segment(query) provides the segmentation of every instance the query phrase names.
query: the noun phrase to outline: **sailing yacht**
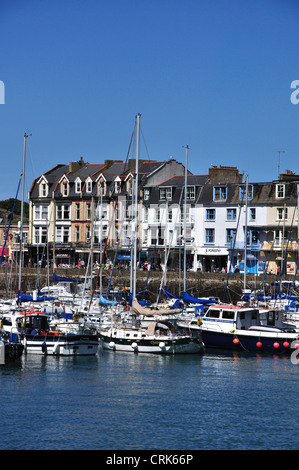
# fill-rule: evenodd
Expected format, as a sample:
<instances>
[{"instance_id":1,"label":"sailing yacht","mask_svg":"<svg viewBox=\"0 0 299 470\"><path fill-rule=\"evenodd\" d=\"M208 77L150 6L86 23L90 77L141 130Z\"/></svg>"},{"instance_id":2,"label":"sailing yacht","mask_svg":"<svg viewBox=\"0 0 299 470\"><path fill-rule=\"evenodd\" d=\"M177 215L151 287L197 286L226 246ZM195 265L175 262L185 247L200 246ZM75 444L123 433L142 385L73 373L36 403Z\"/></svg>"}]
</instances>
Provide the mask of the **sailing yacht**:
<instances>
[{"instance_id":1,"label":"sailing yacht","mask_svg":"<svg viewBox=\"0 0 299 470\"><path fill-rule=\"evenodd\" d=\"M199 338L195 338L191 336L179 334L176 330L173 323L160 317L165 313L172 316L176 312L167 309L166 313L159 310L144 309L137 301L136 296L136 272L137 250L137 238L136 233L138 229L138 169L139 147L140 113L136 117L136 127L137 131L135 185L135 216L133 233L135 233L134 241L133 272L133 297L131 315L132 325L127 324L111 323L110 328L99 332L103 349L114 351L122 351L140 353L175 354L200 353L204 351L204 347L202 342ZM151 321L147 323L147 327L141 327L139 319L150 317ZM178 312L182 312L179 308Z\"/></svg>"}]
</instances>

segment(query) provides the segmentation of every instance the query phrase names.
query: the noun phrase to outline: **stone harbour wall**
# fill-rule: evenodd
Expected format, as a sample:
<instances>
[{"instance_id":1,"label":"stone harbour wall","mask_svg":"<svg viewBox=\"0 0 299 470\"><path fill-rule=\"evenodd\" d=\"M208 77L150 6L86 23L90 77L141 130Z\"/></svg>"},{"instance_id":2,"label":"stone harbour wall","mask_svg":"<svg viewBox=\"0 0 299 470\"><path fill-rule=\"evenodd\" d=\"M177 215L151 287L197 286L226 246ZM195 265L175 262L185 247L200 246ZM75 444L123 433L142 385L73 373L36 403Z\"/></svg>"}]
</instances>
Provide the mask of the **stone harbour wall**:
<instances>
[{"instance_id":1,"label":"stone harbour wall","mask_svg":"<svg viewBox=\"0 0 299 470\"><path fill-rule=\"evenodd\" d=\"M227 302L234 302L238 300L244 288L244 280L242 274L231 274L229 275L221 273L201 273L187 272L186 277L186 289L189 294L195 297L215 296ZM22 275L22 292L27 293L37 288L37 284L41 287L45 286L49 283L51 286L53 270L49 274L47 268L41 269L39 274L36 269L30 268L24 268ZM148 277L148 271L137 271L137 291L146 289L156 297L160 289L163 273L159 271L151 271ZM1 267L0 272L0 294L7 296L13 292L14 293L18 285L18 273L15 268L10 271L5 269L5 267ZM183 273L175 272L169 272L166 275L164 284L170 293L178 294L183 292ZM130 287L130 272L123 270L114 270L111 281L111 289L121 289ZM83 283L85 273L84 269L58 269L54 272L59 276L77 279L81 278ZM246 288L254 290L260 288L263 281L263 275L257 276L249 274L246 277ZM270 289L270 283L279 279L274 275L267 275L264 284L265 289ZM103 287L107 286L111 276L111 271L103 270ZM94 271L95 277L98 273ZM226 293L224 300L224 292Z\"/></svg>"}]
</instances>

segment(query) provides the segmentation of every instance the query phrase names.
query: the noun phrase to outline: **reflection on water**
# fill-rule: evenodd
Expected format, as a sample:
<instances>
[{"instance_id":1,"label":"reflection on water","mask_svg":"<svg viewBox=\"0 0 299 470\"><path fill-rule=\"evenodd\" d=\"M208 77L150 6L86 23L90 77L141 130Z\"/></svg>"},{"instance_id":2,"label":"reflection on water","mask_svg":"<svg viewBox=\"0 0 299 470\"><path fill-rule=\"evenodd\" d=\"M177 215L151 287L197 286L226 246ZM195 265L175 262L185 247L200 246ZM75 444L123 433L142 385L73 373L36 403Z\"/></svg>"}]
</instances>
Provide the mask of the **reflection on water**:
<instances>
[{"instance_id":1,"label":"reflection on water","mask_svg":"<svg viewBox=\"0 0 299 470\"><path fill-rule=\"evenodd\" d=\"M0 433L0 449L117 449L121 450L140 449L170 449L174 450L219 449L294 449L298 446L296 438L299 424L297 413L298 401L299 369L286 357L263 357L254 354L214 352L202 355L168 356L111 352L105 351L94 357L63 357L24 355L18 363L0 367L1 392L6 401L1 418L6 425Z\"/></svg>"}]
</instances>

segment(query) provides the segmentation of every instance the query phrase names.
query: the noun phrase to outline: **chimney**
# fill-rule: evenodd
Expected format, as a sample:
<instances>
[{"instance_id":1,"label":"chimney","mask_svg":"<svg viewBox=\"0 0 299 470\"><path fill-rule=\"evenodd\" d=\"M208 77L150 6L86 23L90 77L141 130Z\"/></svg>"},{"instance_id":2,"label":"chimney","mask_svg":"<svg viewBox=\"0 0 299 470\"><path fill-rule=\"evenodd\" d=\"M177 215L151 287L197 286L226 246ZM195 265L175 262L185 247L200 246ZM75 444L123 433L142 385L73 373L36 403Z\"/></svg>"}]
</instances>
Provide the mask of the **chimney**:
<instances>
[{"instance_id":1,"label":"chimney","mask_svg":"<svg viewBox=\"0 0 299 470\"><path fill-rule=\"evenodd\" d=\"M69 171L70 173L74 172L85 165L85 163L82 156L81 156L79 161L75 162L69 162Z\"/></svg>"}]
</instances>

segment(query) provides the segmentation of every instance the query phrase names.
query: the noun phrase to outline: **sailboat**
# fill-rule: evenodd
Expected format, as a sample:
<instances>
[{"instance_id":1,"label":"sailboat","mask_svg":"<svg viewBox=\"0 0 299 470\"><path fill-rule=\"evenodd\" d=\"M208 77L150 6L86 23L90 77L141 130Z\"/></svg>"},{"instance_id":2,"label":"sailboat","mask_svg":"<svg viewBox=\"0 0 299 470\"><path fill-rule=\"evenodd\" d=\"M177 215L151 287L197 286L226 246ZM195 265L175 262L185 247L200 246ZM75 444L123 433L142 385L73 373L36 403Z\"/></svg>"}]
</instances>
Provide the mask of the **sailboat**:
<instances>
[{"instance_id":1,"label":"sailboat","mask_svg":"<svg viewBox=\"0 0 299 470\"><path fill-rule=\"evenodd\" d=\"M160 309L156 311L142 307L137 301L136 296L136 271L137 249L137 238L136 234L138 225L138 169L139 147L140 113L136 117L136 127L137 131L136 146L135 196L135 216L133 233L135 233L134 241L133 272L133 297L131 314L132 318L132 325L121 325L112 323L110 328L100 333L103 349L114 351L122 351L140 353L171 354L183 354L204 352L204 347L202 341L198 338L194 338L191 336L179 334L176 330L173 323L160 317L165 313L168 315L175 312L167 309L164 313ZM141 317L149 317L150 316L151 320L146 327L141 327L138 321ZM155 318L157 313L160 318Z\"/></svg>"},{"instance_id":2,"label":"sailboat","mask_svg":"<svg viewBox=\"0 0 299 470\"><path fill-rule=\"evenodd\" d=\"M25 171L26 145L27 134L25 132L24 138L22 185L21 215L20 238L19 269L18 292L18 308L10 311L4 311L0 317L0 330L6 339L8 336L12 342L18 346L13 349L16 357L24 350L29 353L65 355L95 355L98 350L99 343L97 334L76 334L64 333L58 330L50 329L47 314L34 310L26 310L26 308L22 308L21 286L22 272L22 256L23 222L24 191Z\"/></svg>"},{"instance_id":3,"label":"sailboat","mask_svg":"<svg viewBox=\"0 0 299 470\"><path fill-rule=\"evenodd\" d=\"M100 333L103 349L118 351L141 353L176 354L204 353L204 346L200 338L196 338L189 335L180 334L176 329L174 325L167 317L171 311L167 309L164 311L159 310L157 311L146 308L140 305L135 297L132 303L132 313L134 318L131 326L125 325L120 326L116 325L112 325L108 330ZM137 318L138 314L147 317L151 317L151 321L147 322L147 327L142 328L138 325ZM164 314L166 319L162 319ZM155 318L157 314L158 318Z\"/></svg>"}]
</instances>

